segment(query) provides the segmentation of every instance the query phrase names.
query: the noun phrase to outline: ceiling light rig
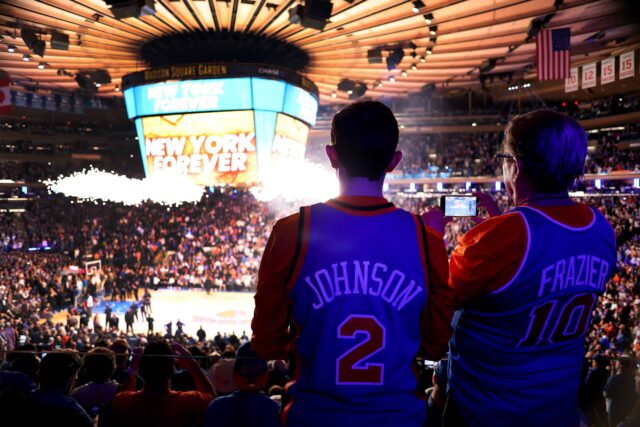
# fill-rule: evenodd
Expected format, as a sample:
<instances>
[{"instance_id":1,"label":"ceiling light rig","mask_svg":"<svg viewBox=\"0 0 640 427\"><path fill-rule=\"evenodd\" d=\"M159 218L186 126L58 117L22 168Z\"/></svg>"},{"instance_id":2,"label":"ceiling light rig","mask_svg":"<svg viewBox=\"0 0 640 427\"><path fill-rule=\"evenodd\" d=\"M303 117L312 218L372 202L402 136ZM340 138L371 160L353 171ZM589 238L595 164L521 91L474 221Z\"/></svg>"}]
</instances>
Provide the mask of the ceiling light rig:
<instances>
[{"instance_id":1,"label":"ceiling light rig","mask_svg":"<svg viewBox=\"0 0 640 427\"><path fill-rule=\"evenodd\" d=\"M411 65L411 69L413 70L417 70L417 65L418 64L414 63Z\"/></svg>"},{"instance_id":2,"label":"ceiling light rig","mask_svg":"<svg viewBox=\"0 0 640 427\"><path fill-rule=\"evenodd\" d=\"M15 45L9 44L7 47L8 52L12 53L16 51L17 49Z\"/></svg>"},{"instance_id":3,"label":"ceiling light rig","mask_svg":"<svg viewBox=\"0 0 640 427\"><path fill-rule=\"evenodd\" d=\"M424 15L423 15L426 24L431 24L434 18L433 13L428 13Z\"/></svg>"},{"instance_id":4,"label":"ceiling light rig","mask_svg":"<svg viewBox=\"0 0 640 427\"><path fill-rule=\"evenodd\" d=\"M390 76L389 79L390 82L396 82L396 78L394 76Z\"/></svg>"},{"instance_id":5,"label":"ceiling light rig","mask_svg":"<svg viewBox=\"0 0 640 427\"><path fill-rule=\"evenodd\" d=\"M420 0L417 0L412 2L412 12L416 14L419 13L420 9L425 7L425 3L424 2Z\"/></svg>"},{"instance_id":6,"label":"ceiling light rig","mask_svg":"<svg viewBox=\"0 0 640 427\"><path fill-rule=\"evenodd\" d=\"M427 62L426 61L426 60L425 56L421 56L420 58L420 62L423 63Z\"/></svg>"},{"instance_id":7,"label":"ceiling light rig","mask_svg":"<svg viewBox=\"0 0 640 427\"><path fill-rule=\"evenodd\" d=\"M403 70L401 73L402 77L407 77L408 74L406 70Z\"/></svg>"},{"instance_id":8,"label":"ceiling light rig","mask_svg":"<svg viewBox=\"0 0 640 427\"><path fill-rule=\"evenodd\" d=\"M430 34L431 36L435 36L437 33L438 27L437 25L433 25L429 27Z\"/></svg>"},{"instance_id":9,"label":"ceiling light rig","mask_svg":"<svg viewBox=\"0 0 640 427\"><path fill-rule=\"evenodd\" d=\"M38 68L41 69L45 69L47 64L45 62L41 62L38 64Z\"/></svg>"},{"instance_id":10,"label":"ceiling light rig","mask_svg":"<svg viewBox=\"0 0 640 427\"><path fill-rule=\"evenodd\" d=\"M25 62L29 62L31 58L32 57L28 54L24 54L22 60Z\"/></svg>"},{"instance_id":11,"label":"ceiling light rig","mask_svg":"<svg viewBox=\"0 0 640 427\"><path fill-rule=\"evenodd\" d=\"M432 55L433 53L433 49L432 47L428 47L426 50L426 55Z\"/></svg>"}]
</instances>

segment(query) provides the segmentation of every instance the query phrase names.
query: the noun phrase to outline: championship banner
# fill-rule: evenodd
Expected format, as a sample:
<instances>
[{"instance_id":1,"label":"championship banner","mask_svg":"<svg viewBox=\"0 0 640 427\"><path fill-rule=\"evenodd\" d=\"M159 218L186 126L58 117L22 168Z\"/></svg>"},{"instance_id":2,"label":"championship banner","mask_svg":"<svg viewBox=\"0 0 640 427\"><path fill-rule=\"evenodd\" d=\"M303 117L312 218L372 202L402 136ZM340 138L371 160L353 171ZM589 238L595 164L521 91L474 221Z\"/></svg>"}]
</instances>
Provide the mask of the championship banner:
<instances>
[{"instance_id":1,"label":"championship banner","mask_svg":"<svg viewBox=\"0 0 640 427\"><path fill-rule=\"evenodd\" d=\"M565 91L566 93L571 92L578 90L578 68L571 68L569 77L565 79Z\"/></svg>"},{"instance_id":2,"label":"championship banner","mask_svg":"<svg viewBox=\"0 0 640 427\"><path fill-rule=\"evenodd\" d=\"M608 58L601 61L601 84L611 83L615 81L615 59L613 56L612 58Z\"/></svg>"},{"instance_id":3,"label":"championship banner","mask_svg":"<svg viewBox=\"0 0 640 427\"><path fill-rule=\"evenodd\" d=\"M2 70L0 70L0 114L6 114L10 112L11 107L11 103L10 82L8 74Z\"/></svg>"},{"instance_id":4,"label":"championship banner","mask_svg":"<svg viewBox=\"0 0 640 427\"><path fill-rule=\"evenodd\" d=\"M635 73L635 67L634 63L635 51L631 51L620 55L620 64L619 79L623 79L633 77Z\"/></svg>"},{"instance_id":5,"label":"championship banner","mask_svg":"<svg viewBox=\"0 0 640 427\"><path fill-rule=\"evenodd\" d=\"M592 88L596 86L596 63L589 63L591 64L586 64L582 66L582 89Z\"/></svg>"},{"instance_id":6,"label":"championship banner","mask_svg":"<svg viewBox=\"0 0 640 427\"><path fill-rule=\"evenodd\" d=\"M141 119L144 138L143 147L148 176L165 171L189 175L196 184L208 186L222 184L249 184L258 182L256 152L256 145L253 111L236 111L234 112L218 112L145 117Z\"/></svg>"}]
</instances>

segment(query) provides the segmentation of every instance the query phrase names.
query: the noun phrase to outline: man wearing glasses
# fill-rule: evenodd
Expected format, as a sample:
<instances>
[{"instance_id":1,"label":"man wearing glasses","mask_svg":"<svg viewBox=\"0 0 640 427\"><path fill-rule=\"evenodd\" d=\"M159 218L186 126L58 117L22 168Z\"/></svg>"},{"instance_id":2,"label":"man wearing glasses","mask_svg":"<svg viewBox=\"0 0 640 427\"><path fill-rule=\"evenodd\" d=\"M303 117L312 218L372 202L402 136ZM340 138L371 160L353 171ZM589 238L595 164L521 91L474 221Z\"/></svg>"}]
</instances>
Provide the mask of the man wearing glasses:
<instances>
[{"instance_id":1,"label":"man wearing glasses","mask_svg":"<svg viewBox=\"0 0 640 427\"><path fill-rule=\"evenodd\" d=\"M444 416L444 426L578 426L578 391L585 348L585 335L595 303L615 269L615 236L606 219L596 210L570 199L568 191L583 173L587 144L585 132L576 121L560 113L539 110L515 118L506 126L503 152L495 156L502 164L503 178L508 195L516 208L503 214L488 195L478 195L490 216L463 236L450 261L450 283L455 292L457 310L453 321L454 333L450 343L449 397ZM444 223L440 212L434 211L424 215L425 223L433 226Z\"/></svg>"}]
</instances>

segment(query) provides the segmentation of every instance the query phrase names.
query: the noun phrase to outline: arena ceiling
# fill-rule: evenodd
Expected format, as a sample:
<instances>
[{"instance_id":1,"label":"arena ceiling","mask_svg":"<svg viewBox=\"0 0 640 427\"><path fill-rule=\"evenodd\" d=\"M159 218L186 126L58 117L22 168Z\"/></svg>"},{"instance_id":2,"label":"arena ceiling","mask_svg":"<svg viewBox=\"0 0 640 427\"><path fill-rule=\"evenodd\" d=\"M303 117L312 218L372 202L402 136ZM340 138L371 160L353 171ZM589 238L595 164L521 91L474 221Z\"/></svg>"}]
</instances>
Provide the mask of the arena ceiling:
<instances>
[{"instance_id":1,"label":"arena ceiling","mask_svg":"<svg viewBox=\"0 0 640 427\"><path fill-rule=\"evenodd\" d=\"M571 27L572 66L618 54L640 45L637 16L630 12L627 2L616 0L424 0L416 14L412 0L333 0L332 16L322 31L290 23L288 11L300 2L295 0L155 0L155 15L117 20L103 0L0 0L0 67L8 72L13 81L47 90L77 90L73 75L79 71L100 68L109 70L113 82L100 87L99 94L118 97L122 75L145 69L147 65L139 58L142 44L159 37L181 32L217 30L262 34L288 41L310 54L310 63L304 74L318 85L323 103L344 102L348 94L339 91L336 98L331 96L342 78L367 83L367 96L400 95L420 91L425 84L434 83L439 87L479 87L479 66L489 59L497 59L495 67L488 73L514 73L514 78L535 79L535 42L527 37L533 18L549 19L546 28ZM396 70L388 71L385 63L369 64L367 51L377 47L391 49L399 46L404 49L404 57ZM33 54L19 36L22 28L34 29L46 43L46 52L42 58ZM50 49L50 38L53 31L70 35L69 50ZM426 24L425 14L433 14L432 23ZM32 54L29 62L22 61L25 54ZM13 54L7 50L10 44L17 48ZM45 63L44 70L37 67L41 61Z\"/></svg>"}]
</instances>

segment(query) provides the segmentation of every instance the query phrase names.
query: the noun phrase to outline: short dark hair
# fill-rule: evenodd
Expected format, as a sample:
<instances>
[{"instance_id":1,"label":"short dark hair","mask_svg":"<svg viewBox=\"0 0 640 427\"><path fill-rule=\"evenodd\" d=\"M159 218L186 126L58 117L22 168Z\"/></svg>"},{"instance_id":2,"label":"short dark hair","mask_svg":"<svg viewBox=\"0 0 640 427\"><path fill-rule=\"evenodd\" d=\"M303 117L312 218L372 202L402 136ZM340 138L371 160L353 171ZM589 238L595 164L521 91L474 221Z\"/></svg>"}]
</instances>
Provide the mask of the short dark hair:
<instances>
[{"instance_id":1,"label":"short dark hair","mask_svg":"<svg viewBox=\"0 0 640 427\"><path fill-rule=\"evenodd\" d=\"M84 358L84 367L88 380L97 383L104 383L108 381L115 371L116 367L114 352L108 348L100 347L96 347L87 353Z\"/></svg>"},{"instance_id":2,"label":"short dark hair","mask_svg":"<svg viewBox=\"0 0 640 427\"><path fill-rule=\"evenodd\" d=\"M578 178L583 175L587 149L587 141L585 132L579 123L567 115L549 110L536 110L526 114L514 117L508 124L505 130L504 148L511 151L522 162L524 174L530 177L536 190L540 192L551 192L566 191L570 189Z\"/></svg>"},{"instance_id":3,"label":"short dark hair","mask_svg":"<svg viewBox=\"0 0 640 427\"><path fill-rule=\"evenodd\" d=\"M359 101L348 106L334 116L331 131L331 144L335 146L339 161L350 177L366 177L373 182L382 176L392 159L397 147L399 134L398 124L391 110L382 103L375 101Z\"/></svg>"},{"instance_id":4,"label":"short dark hair","mask_svg":"<svg viewBox=\"0 0 640 427\"><path fill-rule=\"evenodd\" d=\"M165 385L173 373L174 363L172 350L168 343L164 341L153 341L146 346L140 360L140 375L144 380L146 385L156 388Z\"/></svg>"},{"instance_id":5,"label":"short dark hair","mask_svg":"<svg viewBox=\"0 0 640 427\"><path fill-rule=\"evenodd\" d=\"M62 386L75 377L81 365L81 359L76 351L65 349L52 351L43 357L40 367L40 384L42 389L50 389Z\"/></svg>"}]
</instances>

